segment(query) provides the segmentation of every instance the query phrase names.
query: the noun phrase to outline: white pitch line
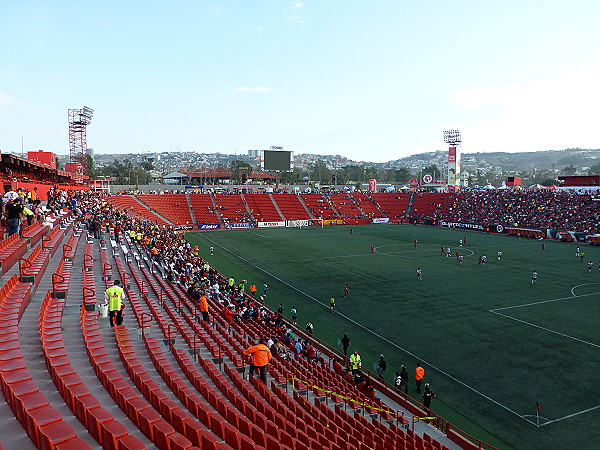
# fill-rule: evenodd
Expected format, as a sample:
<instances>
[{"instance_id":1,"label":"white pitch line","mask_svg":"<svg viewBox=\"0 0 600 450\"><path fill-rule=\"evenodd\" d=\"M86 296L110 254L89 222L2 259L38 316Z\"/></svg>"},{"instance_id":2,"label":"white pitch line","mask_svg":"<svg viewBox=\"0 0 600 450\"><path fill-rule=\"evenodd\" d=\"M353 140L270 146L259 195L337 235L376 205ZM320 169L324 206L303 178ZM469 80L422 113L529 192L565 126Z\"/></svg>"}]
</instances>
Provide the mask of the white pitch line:
<instances>
[{"instance_id":1,"label":"white pitch line","mask_svg":"<svg viewBox=\"0 0 600 450\"><path fill-rule=\"evenodd\" d=\"M571 294L575 297L581 297L577 295L574 292L576 288L588 285L594 285L599 283L594 282L592 283L585 283L578 285L574 286L571 290ZM580 295L582 296L587 295L589 294L583 294L585 295ZM599 291L598 293L600 293Z\"/></svg>"},{"instance_id":2,"label":"white pitch line","mask_svg":"<svg viewBox=\"0 0 600 450\"><path fill-rule=\"evenodd\" d=\"M591 346L595 347L600 348L600 345L589 342L569 335L552 330L532 323L519 319L497 312L493 310L489 310L489 312L493 313L512 320L537 328L541 329L550 333L556 334Z\"/></svg>"},{"instance_id":3,"label":"white pitch line","mask_svg":"<svg viewBox=\"0 0 600 450\"><path fill-rule=\"evenodd\" d=\"M494 312L503 310L519 308L528 306L532 306L542 304L561 301L566 300L571 300L577 298L600 294L600 292L596 292L594 293L584 294L576 296L572 296L560 298L529 303L504 307L497 308L489 310L490 312ZM583 285L578 285L581 286Z\"/></svg>"},{"instance_id":4,"label":"white pitch line","mask_svg":"<svg viewBox=\"0 0 600 450\"><path fill-rule=\"evenodd\" d=\"M594 407L571 414L557 419L551 420L545 423L540 425L541 426L545 426L555 422L561 421L567 419L595 410L600 408L600 405Z\"/></svg>"},{"instance_id":5,"label":"white pitch line","mask_svg":"<svg viewBox=\"0 0 600 450\"><path fill-rule=\"evenodd\" d=\"M495 404L503 409L537 427L537 424L503 404L496 400L479 391L420 357L398 345L345 315L336 311L336 314L346 319L367 332L372 334L384 341L416 359L456 382L480 396ZM288 286L303 295L325 307L329 306L285 281L258 266L225 247L224 247L208 238L205 238L232 254L241 260L263 272L273 278Z\"/></svg>"}]
</instances>

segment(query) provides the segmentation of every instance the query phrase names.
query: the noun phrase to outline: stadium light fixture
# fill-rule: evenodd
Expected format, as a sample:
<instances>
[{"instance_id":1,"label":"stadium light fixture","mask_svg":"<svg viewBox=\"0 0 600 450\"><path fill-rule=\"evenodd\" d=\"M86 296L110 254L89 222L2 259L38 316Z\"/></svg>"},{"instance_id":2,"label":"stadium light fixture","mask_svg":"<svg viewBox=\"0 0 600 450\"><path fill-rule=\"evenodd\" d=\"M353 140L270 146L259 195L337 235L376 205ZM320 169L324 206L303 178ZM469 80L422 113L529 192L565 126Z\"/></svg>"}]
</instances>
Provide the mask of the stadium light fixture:
<instances>
[{"instance_id":1,"label":"stadium light fixture","mask_svg":"<svg viewBox=\"0 0 600 450\"><path fill-rule=\"evenodd\" d=\"M444 139L444 143L445 142L449 144L456 144L461 142L461 134L459 130L448 130L443 132Z\"/></svg>"}]
</instances>

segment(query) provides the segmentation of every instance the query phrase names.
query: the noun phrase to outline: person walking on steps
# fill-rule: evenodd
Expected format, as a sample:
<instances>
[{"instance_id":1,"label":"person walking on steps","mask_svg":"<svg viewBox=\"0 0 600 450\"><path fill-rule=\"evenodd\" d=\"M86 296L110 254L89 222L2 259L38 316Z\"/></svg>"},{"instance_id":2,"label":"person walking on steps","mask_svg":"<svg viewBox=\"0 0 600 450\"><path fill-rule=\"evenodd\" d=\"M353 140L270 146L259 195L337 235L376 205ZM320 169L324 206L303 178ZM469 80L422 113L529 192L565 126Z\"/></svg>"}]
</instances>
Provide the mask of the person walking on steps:
<instances>
[{"instance_id":1,"label":"person walking on steps","mask_svg":"<svg viewBox=\"0 0 600 450\"><path fill-rule=\"evenodd\" d=\"M272 357L271 351L269 349L266 345L265 339L260 339L258 344L248 348L244 351L244 355L252 355L252 360L249 369L249 376L253 376L254 371L258 369L260 375L260 379L266 384L267 380L267 375L266 368Z\"/></svg>"},{"instance_id":2,"label":"person walking on steps","mask_svg":"<svg viewBox=\"0 0 600 450\"><path fill-rule=\"evenodd\" d=\"M120 280L115 280L113 286L105 290L105 299L108 300L109 306L109 321L111 328L115 325L121 325L123 320L122 315L123 315L124 303L123 304L124 291L120 284Z\"/></svg>"}]
</instances>

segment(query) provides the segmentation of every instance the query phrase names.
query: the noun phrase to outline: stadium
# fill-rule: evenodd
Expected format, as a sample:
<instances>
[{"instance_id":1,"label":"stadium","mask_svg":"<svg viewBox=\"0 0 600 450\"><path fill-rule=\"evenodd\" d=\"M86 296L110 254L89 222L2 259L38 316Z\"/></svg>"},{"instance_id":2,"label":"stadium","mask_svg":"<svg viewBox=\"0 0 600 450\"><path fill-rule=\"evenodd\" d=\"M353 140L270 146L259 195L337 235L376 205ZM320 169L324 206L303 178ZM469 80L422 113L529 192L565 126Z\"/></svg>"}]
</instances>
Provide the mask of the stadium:
<instances>
[{"instance_id":1,"label":"stadium","mask_svg":"<svg viewBox=\"0 0 600 450\"><path fill-rule=\"evenodd\" d=\"M40 163L2 153L5 207L0 245L2 338L0 365L3 432L0 441L4 448L157 448L428 449L593 448L600 439L595 422L598 417L596 371L600 341L597 326L600 273L600 216L596 186L555 189L459 190L454 180L443 193L414 189L398 192L357 191L341 188L309 193L276 187L267 193L246 185L243 191L226 193L199 186L148 193L111 192L104 182L88 182L77 164L73 173L61 173ZM262 342L270 345L273 357L266 367L266 382L250 372L248 352ZM114 308L104 297L117 281L122 285L124 310ZM22 203L33 213L13 219L11 210ZM427 399L415 382L415 367L424 368L421 390L432 393ZM406 389L395 384L403 365L409 374ZM350 339L344 356L343 335Z\"/></svg>"}]
</instances>

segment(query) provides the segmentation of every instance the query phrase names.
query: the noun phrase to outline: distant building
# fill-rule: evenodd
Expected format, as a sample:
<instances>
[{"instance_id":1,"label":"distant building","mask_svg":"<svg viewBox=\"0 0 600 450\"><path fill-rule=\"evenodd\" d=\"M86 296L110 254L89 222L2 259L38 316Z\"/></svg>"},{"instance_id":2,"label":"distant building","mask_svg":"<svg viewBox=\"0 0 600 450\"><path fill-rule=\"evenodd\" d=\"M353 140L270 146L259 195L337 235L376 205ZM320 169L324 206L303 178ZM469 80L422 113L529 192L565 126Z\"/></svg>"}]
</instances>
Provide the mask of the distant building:
<instances>
[{"instance_id":1,"label":"distant building","mask_svg":"<svg viewBox=\"0 0 600 450\"><path fill-rule=\"evenodd\" d=\"M584 175L580 176L559 176L558 179L563 186L600 186L600 175Z\"/></svg>"},{"instance_id":2,"label":"distant building","mask_svg":"<svg viewBox=\"0 0 600 450\"><path fill-rule=\"evenodd\" d=\"M28 160L38 162L47 165L53 169L57 169L57 156L55 153L43 151L43 150L37 151L28 151Z\"/></svg>"}]
</instances>

